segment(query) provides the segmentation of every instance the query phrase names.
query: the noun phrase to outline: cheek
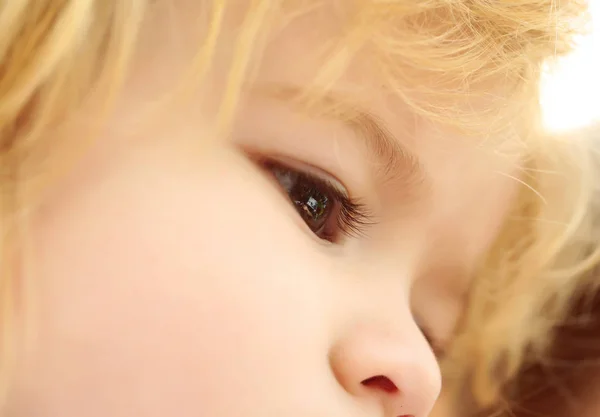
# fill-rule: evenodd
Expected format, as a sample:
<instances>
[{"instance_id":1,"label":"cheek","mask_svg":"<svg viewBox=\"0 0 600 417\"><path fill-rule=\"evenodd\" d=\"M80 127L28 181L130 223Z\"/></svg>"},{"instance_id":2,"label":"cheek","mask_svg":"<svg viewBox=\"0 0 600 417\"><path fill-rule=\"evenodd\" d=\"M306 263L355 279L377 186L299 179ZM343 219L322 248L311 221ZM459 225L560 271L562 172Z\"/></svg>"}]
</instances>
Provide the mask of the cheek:
<instances>
[{"instance_id":1,"label":"cheek","mask_svg":"<svg viewBox=\"0 0 600 417\"><path fill-rule=\"evenodd\" d=\"M452 214L454 226L450 232L462 241L464 257L471 263L476 263L495 240L513 204L520 185L513 177L516 173L505 174L500 171L492 172L474 170L464 175L462 186L458 185L454 197L460 201L459 212Z\"/></svg>"},{"instance_id":2,"label":"cheek","mask_svg":"<svg viewBox=\"0 0 600 417\"><path fill-rule=\"evenodd\" d=\"M489 147L475 147L472 142L459 141L453 138L446 138L456 145L452 149L431 147L423 151L423 158L428 169L432 180L429 223L430 235L437 238L436 245L451 248L452 255L463 259L466 265L476 263L496 237L521 185L518 181L520 166L518 153L512 149L514 145L509 141L496 150Z\"/></svg>"},{"instance_id":3,"label":"cheek","mask_svg":"<svg viewBox=\"0 0 600 417\"><path fill-rule=\"evenodd\" d=\"M322 262L310 249L302 233L289 218L286 204L257 174L238 167L245 165L231 159L234 155L215 153L209 161L173 161L165 166L153 163L170 159L150 153L113 169L99 181L88 181L84 174L78 181L80 189L49 208L36 226L34 273L39 308L37 349L28 366L36 376L34 386L28 386L45 409L73 413L72 407L81 407L81 416L92 398L109 409L98 408L107 415L142 396L152 412L146 415L166 415L173 407L202 415L243 413L243 409L278 407L271 395L285 384L287 396L307 390L305 384L293 389L294 381L326 381L327 321L330 289L324 287ZM287 398L287 403L302 405L302 400ZM236 402L232 403L230 393L235 392Z\"/></svg>"}]
</instances>

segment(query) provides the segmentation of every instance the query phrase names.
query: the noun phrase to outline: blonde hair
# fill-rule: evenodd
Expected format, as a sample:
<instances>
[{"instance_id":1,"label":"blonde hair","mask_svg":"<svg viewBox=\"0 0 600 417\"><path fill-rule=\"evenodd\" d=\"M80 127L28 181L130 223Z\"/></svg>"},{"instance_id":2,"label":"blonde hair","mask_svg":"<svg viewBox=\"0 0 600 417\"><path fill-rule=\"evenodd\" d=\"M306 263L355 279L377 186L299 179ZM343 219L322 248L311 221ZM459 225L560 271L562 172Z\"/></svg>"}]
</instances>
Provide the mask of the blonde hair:
<instances>
[{"instance_id":1,"label":"blonde hair","mask_svg":"<svg viewBox=\"0 0 600 417\"><path fill-rule=\"evenodd\" d=\"M526 149L520 178L523 188L502 232L476 276L464 316L443 367L449 380L458 384L470 377L477 397L484 403L496 398L501 386L517 371L526 354L543 355L553 326L563 318L573 296L591 284L586 272L598 261L598 249L587 227L592 203L594 168L591 161L591 153L585 141L544 135L539 125L538 85L544 61L567 53L585 12L585 3L575 0L521 0L517 2L496 2L481 0L345 0L346 25L340 36L324 48L324 65L314 82L324 90L346 70L359 50L368 50L384 86L407 103L418 116L484 139L509 131L516 132ZM108 102L117 94L126 74L144 16L155 0L9 0L0 5L0 134L2 178L0 182L3 274L0 278L0 308L4 324L1 343L3 358L10 357L11 319L19 315L10 258L18 243L19 218L28 202L23 189L31 173L23 171L24 163L48 147L46 130L66 119L91 91L103 91ZM249 0L246 5L220 112L223 126L236 107L238 95L253 74L253 59L268 42L268 34L327 3L308 0ZM217 0L206 3L201 17L208 23L188 79L199 84L208 74L228 6L240 8L235 1ZM473 101L485 102L484 110L473 112ZM502 94L493 93L497 85Z\"/></svg>"}]
</instances>

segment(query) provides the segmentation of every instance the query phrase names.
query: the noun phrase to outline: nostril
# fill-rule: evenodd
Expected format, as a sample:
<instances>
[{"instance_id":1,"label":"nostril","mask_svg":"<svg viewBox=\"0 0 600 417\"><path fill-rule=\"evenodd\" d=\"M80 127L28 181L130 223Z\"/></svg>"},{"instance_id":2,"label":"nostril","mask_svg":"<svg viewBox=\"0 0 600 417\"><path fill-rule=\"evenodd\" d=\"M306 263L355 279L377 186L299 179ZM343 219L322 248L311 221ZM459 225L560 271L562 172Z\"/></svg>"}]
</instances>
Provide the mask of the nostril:
<instances>
[{"instance_id":1,"label":"nostril","mask_svg":"<svg viewBox=\"0 0 600 417\"><path fill-rule=\"evenodd\" d=\"M375 376L367 379L361 382L361 384L367 387L375 389L381 390L388 393L396 393L398 390L397 386L388 378L384 376L380 375L379 376Z\"/></svg>"}]
</instances>

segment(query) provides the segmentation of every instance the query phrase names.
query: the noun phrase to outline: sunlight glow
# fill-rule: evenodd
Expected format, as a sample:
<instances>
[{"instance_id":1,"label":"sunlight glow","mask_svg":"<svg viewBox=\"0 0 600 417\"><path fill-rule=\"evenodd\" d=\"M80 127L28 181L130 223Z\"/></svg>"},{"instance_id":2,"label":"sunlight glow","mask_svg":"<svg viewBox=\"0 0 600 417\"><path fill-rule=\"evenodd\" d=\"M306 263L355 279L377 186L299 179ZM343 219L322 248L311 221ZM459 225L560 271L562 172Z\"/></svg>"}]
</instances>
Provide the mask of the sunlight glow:
<instances>
[{"instance_id":1,"label":"sunlight glow","mask_svg":"<svg viewBox=\"0 0 600 417\"><path fill-rule=\"evenodd\" d=\"M554 131L562 131L584 127L596 121L600 121L600 0L589 0L593 22L593 29L591 34L581 39L576 50L556 66L552 71L548 71L542 82L541 102L543 110L544 122L548 129Z\"/></svg>"}]
</instances>

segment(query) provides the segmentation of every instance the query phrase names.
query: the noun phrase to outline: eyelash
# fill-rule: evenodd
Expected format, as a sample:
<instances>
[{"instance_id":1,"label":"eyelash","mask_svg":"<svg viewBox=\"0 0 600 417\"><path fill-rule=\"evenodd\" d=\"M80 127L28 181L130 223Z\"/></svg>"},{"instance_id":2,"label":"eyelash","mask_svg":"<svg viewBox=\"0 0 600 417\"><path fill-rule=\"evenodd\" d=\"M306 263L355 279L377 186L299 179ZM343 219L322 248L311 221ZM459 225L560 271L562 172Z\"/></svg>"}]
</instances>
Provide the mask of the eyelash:
<instances>
[{"instance_id":1,"label":"eyelash","mask_svg":"<svg viewBox=\"0 0 600 417\"><path fill-rule=\"evenodd\" d=\"M364 235L368 226L374 223L371 213L367 210L366 206L359 201L349 196L331 181L326 179L321 176L308 172L298 168L293 168L286 164L272 159L263 159L260 164L268 171L278 171L289 174L294 174L298 183L303 182L310 185L312 191L323 194L325 194L333 200L334 204L331 215L336 217L334 218L336 231L327 233L322 239L338 244L342 236L351 237L359 237ZM288 199L293 203L293 200L281 182L277 179L277 175L273 172L271 172L278 184L287 195ZM325 223L329 223L328 219Z\"/></svg>"},{"instance_id":2,"label":"eyelash","mask_svg":"<svg viewBox=\"0 0 600 417\"><path fill-rule=\"evenodd\" d=\"M345 195L334 187L329 181L320 179L313 176L307 175L308 178L318 184L318 181L322 181L320 185L325 186L334 196L338 203L340 208L336 221L337 226L342 234L349 237L357 237L364 236L367 227L373 224L371 216L364 205L357 201Z\"/></svg>"}]
</instances>

